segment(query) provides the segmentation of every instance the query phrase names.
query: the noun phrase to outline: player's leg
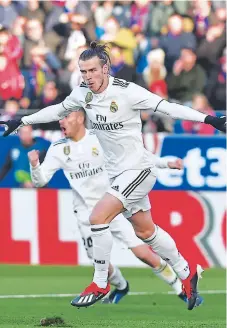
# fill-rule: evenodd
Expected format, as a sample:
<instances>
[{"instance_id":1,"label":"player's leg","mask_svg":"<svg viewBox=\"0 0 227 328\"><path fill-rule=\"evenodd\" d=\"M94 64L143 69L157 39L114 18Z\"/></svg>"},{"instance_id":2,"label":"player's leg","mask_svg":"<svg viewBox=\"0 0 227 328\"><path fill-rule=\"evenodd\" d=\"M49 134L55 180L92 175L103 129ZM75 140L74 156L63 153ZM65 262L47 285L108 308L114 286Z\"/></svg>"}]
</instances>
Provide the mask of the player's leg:
<instances>
[{"instance_id":1,"label":"player's leg","mask_svg":"<svg viewBox=\"0 0 227 328\"><path fill-rule=\"evenodd\" d=\"M113 266L110 262L109 271L109 275L108 279L109 283L115 287L113 291L106 297L103 299L103 303L106 304L112 303L113 304L117 304L121 301L123 297L127 295L129 291L129 284L126 280L122 274L120 270L117 266Z\"/></svg>"},{"instance_id":2,"label":"player's leg","mask_svg":"<svg viewBox=\"0 0 227 328\"><path fill-rule=\"evenodd\" d=\"M137 258L151 267L154 274L159 278L169 285L180 298L182 298L182 284L180 280L170 265L159 256L153 253L148 245L144 244L142 244L135 247L131 248L131 250Z\"/></svg>"},{"instance_id":3,"label":"player's leg","mask_svg":"<svg viewBox=\"0 0 227 328\"><path fill-rule=\"evenodd\" d=\"M112 247L113 242L113 238L109 228L109 224L114 217L120 212L122 211L123 207L122 203L118 199L113 196L109 194L105 194L103 198L99 201L93 210L90 216L91 229L92 233L93 245L93 254L95 270L93 281L99 288L105 289L107 286L108 269L110 260L110 255Z\"/></svg>"},{"instance_id":4,"label":"player's leg","mask_svg":"<svg viewBox=\"0 0 227 328\"><path fill-rule=\"evenodd\" d=\"M139 211L132 215L131 219L136 235L149 245L150 245L153 250L157 254L169 263L182 281L184 288L186 294L188 299L188 309L191 310L196 305L199 300L197 289L197 284L202 272L200 266L194 266L189 264L180 253L177 248L175 241L173 239L168 233L158 226L154 225L151 215L150 211L148 210L146 211Z\"/></svg>"},{"instance_id":5,"label":"player's leg","mask_svg":"<svg viewBox=\"0 0 227 328\"><path fill-rule=\"evenodd\" d=\"M114 202L114 197L108 194L107 193L101 201L100 200L101 205L100 209L94 209L95 213L93 217L91 214L91 223L93 222L92 219L94 216L94 222L99 224L94 224L89 227L92 243L92 254L95 271L94 274L93 281L84 291L84 292L74 299L71 304L78 307L85 307L89 306L93 304L108 294L110 290L110 285L108 281L110 262L110 255L112 247L112 235L109 229L109 224L106 222L110 222L113 217L114 219L116 209L112 208L112 215L107 215L108 211L106 209L108 203L113 197L113 203L115 207L117 202ZM118 274L118 278L121 279L120 273L117 269L115 273L115 279ZM102 207L103 211L100 211ZM97 220L95 219L97 214ZM121 202L116 199L119 203Z\"/></svg>"},{"instance_id":6,"label":"player's leg","mask_svg":"<svg viewBox=\"0 0 227 328\"><path fill-rule=\"evenodd\" d=\"M125 290L128 284L121 271L118 267L110 263L109 267L108 276L108 280L110 284L119 290Z\"/></svg>"},{"instance_id":7,"label":"player's leg","mask_svg":"<svg viewBox=\"0 0 227 328\"><path fill-rule=\"evenodd\" d=\"M130 170L124 172L114 180L113 188L109 188L108 192L120 200L127 211L123 212L123 216L131 216L132 222L134 226L137 236L150 245L156 254L157 254L169 263L182 281L186 293L188 298L188 309L191 310L196 305L196 301L198 297L197 286L201 271L201 267L197 267L192 264L189 267L188 263L179 252L173 239L169 234L159 227L156 226L153 221L150 212L150 203L147 195L153 187L156 180L155 171L152 169L147 169L139 172L136 170ZM116 186L118 187L118 191L116 190Z\"/></svg>"},{"instance_id":8,"label":"player's leg","mask_svg":"<svg viewBox=\"0 0 227 328\"><path fill-rule=\"evenodd\" d=\"M169 264L151 251L151 248L135 235L135 232L130 222L124 218L122 214L119 214L110 224L110 228L112 233L114 237L120 241L125 247L131 250L137 258L151 267L155 275L171 286L178 296L179 295L182 299L182 284L174 271ZM110 298L112 293L111 293L109 297Z\"/></svg>"},{"instance_id":9,"label":"player's leg","mask_svg":"<svg viewBox=\"0 0 227 328\"><path fill-rule=\"evenodd\" d=\"M147 245L143 244L133 248L131 248L131 251L142 261L152 267L153 273L159 278L169 285L174 291L179 298L185 302L188 302L186 294L182 289L182 283L180 279L178 277L175 272L169 264L159 256L158 256L152 252L150 247ZM196 306L200 306L203 302L203 298L199 295L196 301Z\"/></svg>"}]
</instances>

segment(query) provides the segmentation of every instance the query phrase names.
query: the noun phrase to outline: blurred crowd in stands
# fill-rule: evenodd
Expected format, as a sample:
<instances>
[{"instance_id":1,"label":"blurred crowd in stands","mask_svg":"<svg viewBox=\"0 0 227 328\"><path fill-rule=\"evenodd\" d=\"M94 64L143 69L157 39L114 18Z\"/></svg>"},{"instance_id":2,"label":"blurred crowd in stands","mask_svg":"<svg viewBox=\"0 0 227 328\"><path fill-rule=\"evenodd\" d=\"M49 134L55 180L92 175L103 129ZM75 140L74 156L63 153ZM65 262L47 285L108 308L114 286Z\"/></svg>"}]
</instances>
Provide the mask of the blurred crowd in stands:
<instances>
[{"instance_id":1,"label":"blurred crowd in stands","mask_svg":"<svg viewBox=\"0 0 227 328\"><path fill-rule=\"evenodd\" d=\"M78 57L92 39L109 44L112 63L111 75L137 83L166 99L187 105L209 114L220 115L226 108L226 6L225 1L196 0L192 1L173 1L169 0L157 1L146 0L126 1L89 1L67 0L44 1L32 0L22 1L0 0L0 104L2 119L12 119L23 109L27 113L60 102L71 92L72 88L82 83L78 64ZM180 123L156 114L151 116L149 112L142 112L143 132L167 132L205 134L215 134L214 129L206 125L188 122ZM51 129L58 129L57 124L52 124Z\"/></svg>"}]
</instances>

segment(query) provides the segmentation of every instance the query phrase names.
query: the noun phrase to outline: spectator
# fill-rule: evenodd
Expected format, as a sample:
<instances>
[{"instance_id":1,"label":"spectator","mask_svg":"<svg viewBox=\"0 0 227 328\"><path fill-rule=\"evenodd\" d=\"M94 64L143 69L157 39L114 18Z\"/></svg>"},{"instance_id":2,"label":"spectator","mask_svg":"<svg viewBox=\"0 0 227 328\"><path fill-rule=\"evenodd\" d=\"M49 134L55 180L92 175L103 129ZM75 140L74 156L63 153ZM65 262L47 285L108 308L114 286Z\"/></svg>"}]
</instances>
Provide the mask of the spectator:
<instances>
[{"instance_id":1,"label":"spectator","mask_svg":"<svg viewBox=\"0 0 227 328\"><path fill-rule=\"evenodd\" d=\"M200 45L197 49L197 53L198 61L201 65L206 71L208 74L212 66L217 64L218 59L220 58L223 51L226 46L226 37L225 24L221 22L215 25L211 25L208 29L205 39L201 41Z\"/></svg>"},{"instance_id":2,"label":"spectator","mask_svg":"<svg viewBox=\"0 0 227 328\"><path fill-rule=\"evenodd\" d=\"M10 120L12 120L17 113L19 109L19 105L18 101L17 101L13 99L9 99L11 100L7 100L4 105L4 112L2 116L1 114L1 120L5 121Z\"/></svg>"},{"instance_id":3,"label":"spectator","mask_svg":"<svg viewBox=\"0 0 227 328\"><path fill-rule=\"evenodd\" d=\"M80 46L82 47L78 47L72 59L69 63L66 70L60 74L59 81L61 85L61 89L66 89L68 84L69 84L71 90L76 86L80 85L82 81L82 78L80 70L78 63L78 60L81 53L86 49L87 49L87 46Z\"/></svg>"},{"instance_id":4,"label":"spectator","mask_svg":"<svg viewBox=\"0 0 227 328\"><path fill-rule=\"evenodd\" d=\"M25 35L24 50L24 54L22 64L24 69L30 69L32 65L32 54L31 52L32 48L36 47L48 49L48 53L52 53L53 56L55 53L56 48L58 47L60 43L60 39L50 40L53 36L52 34L48 34L44 35L43 31L43 27L39 20L35 19L32 19L27 21L25 28ZM52 45L55 44L54 46Z\"/></svg>"},{"instance_id":5,"label":"spectator","mask_svg":"<svg viewBox=\"0 0 227 328\"><path fill-rule=\"evenodd\" d=\"M37 109L41 109L45 107L59 103L62 100L59 94L59 90L57 88L56 82L54 81L47 81L44 86L42 94L33 102L31 108Z\"/></svg>"},{"instance_id":6,"label":"spectator","mask_svg":"<svg viewBox=\"0 0 227 328\"><path fill-rule=\"evenodd\" d=\"M18 183L21 187L28 188L33 186L31 180L30 175L29 162L27 157L27 153L33 149L38 149L40 152L40 160L43 161L49 144L45 140L33 138L32 133L32 126L25 126L20 129L19 134L19 145L9 150L8 154L6 157L5 162L0 171L0 181L2 181L9 171L13 169L14 178L16 183Z\"/></svg>"},{"instance_id":7,"label":"spectator","mask_svg":"<svg viewBox=\"0 0 227 328\"><path fill-rule=\"evenodd\" d=\"M78 48L86 45L86 39L82 29L84 25L85 25L87 20L85 16L74 14L70 16L71 32L68 37L64 53L63 60L65 60L67 63L74 58L75 53Z\"/></svg>"},{"instance_id":8,"label":"spectator","mask_svg":"<svg viewBox=\"0 0 227 328\"><path fill-rule=\"evenodd\" d=\"M17 18L18 14L12 0L0 0L0 24L8 28L11 28L15 19Z\"/></svg>"},{"instance_id":9,"label":"spectator","mask_svg":"<svg viewBox=\"0 0 227 328\"><path fill-rule=\"evenodd\" d=\"M198 40L199 40L205 37L209 27L214 19L214 14L211 9L211 1L207 0L196 0L194 1L195 7L194 14L195 30L195 34Z\"/></svg>"},{"instance_id":10,"label":"spectator","mask_svg":"<svg viewBox=\"0 0 227 328\"><path fill-rule=\"evenodd\" d=\"M0 27L0 96L3 100L7 100L13 97L17 99L20 99L22 95L24 87L24 80L19 67L19 61L22 56L22 49L19 42L18 38L10 33L8 29L4 27Z\"/></svg>"},{"instance_id":11,"label":"spectator","mask_svg":"<svg viewBox=\"0 0 227 328\"><path fill-rule=\"evenodd\" d=\"M149 22L149 28L148 26L149 35L152 36L157 36L157 37L161 36L161 32L164 27L166 27L169 17L173 15L175 11L174 4L175 3L171 0L166 0L168 1L160 1L155 3L151 3L150 8L150 13L149 15L151 18Z\"/></svg>"},{"instance_id":12,"label":"spectator","mask_svg":"<svg viewBox=\"0 0 227 328\"><path fill-rule=\"evenodd\" d=\"M207 87L206 93L209 100L209 101L216 111L217 110L226 111L226 49L223 53L223 55L219 60L217 64L213 66L211 70Z\"/></svg>"},{"instance_id":13,"label":"spectator","mask_svg":"<svg viewBox=\"0 0 227 328\"><path fill-rule=\"evenodd\" d=\"M112 11L112 15L116 18L119 23L121 27L129 28L130 27L131 13L131 1L126 0L124 1L119 1L115 3ZM113 2L111 1L110 1L111 3Z\"/></svg>"},{"instance_id":14,"label":"spectator","mask_svg":"<svg viewBox=\"0 0 227 328\"><path fill-rule=\"evenodd\" d=\"M168 33L167 35L162 37L160 41L160 45L163 50L164 50L166 55L165 60L165 65L167 69L168 72L171 72L173 67L174 62L180 57L181 51L184 48L190 48L193 50L197 49L196 48L196 41L195 36L191 33L187 33L183 32L183 18L179 15L175 14L171 16L170 16L168 20Z\"/></svg>"},{"instance_id":15,"label":"spectator","mask_svg":"<svg viewBox=\"0 0 227 328\"><path fill-rule=\"evenodd\" d=\"M43 24L45 19L45 15L44 11L40 8L40 5L38 0L27 0L27 6L22 10L21 15L29 20L31 19L35 19L39 20L41 24Z\"/></svg>"},{"instance_id":16,"label":"spectator","mask_svg":"<svg viewBox=\"0 0 227 328\"><path fill-rule=\"evenodd\" d=\"M96 36L99 40L104 33L104 25L107 19L112 15L113 7L113 1L105 1L103 2L95 1L92 6L92 10L94 14L94 17L96 25ZM116 19L119 21L117 18Z\"/></svg>"},{"instance_id":17,"label":"spectator","mask_svg":"<svg viewBox=\"0 0 227 328\"><path fill-rule=\"evenodd\" d=\"M199 92L203 92L206 82L206 75L202 67L198 64L196 64L196 59L197 59L196 55L193 50L189 49L182 49L180 58L175 63L173 69L173 73L169 74L167 78L167 82L169 93L170 98L186 105L191 106L191 101L194 95Z\"/></svg>"},{"instance_id":18,"label":"spectator","mask_svg":"<svg viewBox=\"0 0 227 328\"><path fill-rule=\"evenodd\" d=\"M157 49L150 51L147 56L148 60L148 66L145 70L143 74L145 80L147 85L147 88L152 92L166 99L168 98L168 96L167 85L165 81L166 73L166 69L164 65L165 55L164 51L161 49Z\"/></svg>"},{"instance_id":19,"label":"spectator","mask_svg":"<svg viewBox=\"0 0 227 328\"><path fill-rule=\"evenodd\" d=\"M104 27L105 33L101 36L101 41L106 42L111 42L115 44L119 47L124 48L124 56L125 62L129 65L134 65L134 51L136 47L136 40L134 35L132 31L128 28L121 28L118 21L112 15L105 23Z\"/></svg>"},{"instance_id":20,"label":"spectator","mask_svg":"<svg viewBox=\"0 0 227 328\"><path fill-rule=\"evenodd\" d=\"M22 16L18 16L14 22L12 28L12 34L17 37L20 42L21 47L23 48L24 44L25 36L25 32L26 18Z\"/></svg>"},{"instance_id":21,"label":"spectator","mask_svg":"<svg viewBox=\"0 0 227 328\"><path fill-rule=\"evenodd\" d=\"M34 100L34 97L39 96L45 83L46 79L50 79L56 77L58 71L61 67L61 62L53 52L47 47L47 43L43 34L43 28L40 22L35 19L27 21L26 28L26 38L24 44L23 71L25 79L25 86L24 97L30 101L30 102Z\"/></svg>"},{"instance_id":22,"label":"spectator","mask_svg":"<svg viewBox=\"0 0 227 328\"><path fill-rule=\"evenodd\" d=\"M112 16L105 21L104 26L104 34L101 36L101 40L105 42L111 42L115 40L117 33L120 29L120 25L116 18Z\"/></svg>"},{"instance_id":23,"label":"spectator","mask_svg":"<svg viewBox=\"0 0 227 328\"><path fill-rule=\"evenodd\" d=\"M139 76L136 72L136 70L134 66L127 65L124 58L124 49L118 46L114 45L111 48L110 52L111 64L111 75L115 76L115 77L136 83L139 83L140 85L144 85L144 82L142 76Z\"/></svg>"},{"instance_id":24,"label":"spectator","mask_svg":"<svg viewBox=\"0 0 227 328\"><path fill-rule=\"evenodd\" d=\"M53 8L47 18L45 24L45 31L50 32L53 30L58 31L58 33L61 33L62 25L61 23L68 23L71 14L75 14L86 17L86 23L84 27L84 31L88 40L95 40L95 25L91 9L90 1L68 0L64 1L52 1L54 5Z\"/></svg>"},{"instance_id":25,"label":"spectator","mask_svg":"<svg viewBox=\"0 0 227 328\"><path fill-rule=\"evenodd\" d=\"M134 54L137 44L136 43L136 39L133 33L130 29L126 28L120 28L116 35L115 39L113 41L117 46L123 49L124 56L125 62L129 65L135 65Z\"/></svg>"},{"instance_id":26,"label":"spectator","mask_svg":"<svg viewBox=\"0 0 227 328\"><path fill-rule=\"evenodd\" d=\"M131 20L130 24L132 31L136 33L141 32L145 33L147 31L148 27L149 17L149 13L150 1L148 0L135 0L131 7Z\"/></svg>"},{"instance_id":27,"label":"spectator","mask_svg":"<svg viewBox=\"0 0 227 328\"><path fill-rule=\"evenodd\" d=\"M215 128L209 125L200 123L201 122L182 121L184 122L181 122L184 132L187 133L194 134L211 135L215 134ZM193 96L192 107L195 109L207 115L210 115L215 116L215 112L213 110L210 106L206 97L202 94L196 94Z\"/></svg>"},{"instance_id":28,"label":"spectator","mask_svg":"<svg viewBox=\"0 0 227 328\"><path fill-rule=\"evenodd\" d=\"M136 68L138 73L143 73L143 72L146 68L148 66L147 57L148 54L151 49L151 43L149 38L147 37L142 33L138 33L135 35L136 41L136 47L134 51L134 55L136 64Z\"/></svg>"}]
</instances>

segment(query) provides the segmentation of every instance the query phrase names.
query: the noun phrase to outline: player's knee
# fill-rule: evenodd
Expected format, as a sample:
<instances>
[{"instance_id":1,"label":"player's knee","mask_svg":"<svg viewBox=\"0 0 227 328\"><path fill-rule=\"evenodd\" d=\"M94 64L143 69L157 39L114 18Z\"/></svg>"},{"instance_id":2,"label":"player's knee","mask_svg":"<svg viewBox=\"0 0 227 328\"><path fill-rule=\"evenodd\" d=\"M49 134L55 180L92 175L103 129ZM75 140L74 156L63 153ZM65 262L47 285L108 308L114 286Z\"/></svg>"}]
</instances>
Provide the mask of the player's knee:
<instances>
[{"instance_id":1,"label":"player's knee","mask_svg":"<svg viewBox=\"0 0 227 328\"><path fill-rule=\"evenodd\" d=\"M101 215L96 215L95 213L91 213L90 217L89 218L90 224L92 225L105 224L106 222L105 223L105 218Z\"/></svg>"},{"instance_id":2,"label":"player's knee","mask_svg":"<svg viewBox=\"0 0 227 328\"><path fill-rule=\"evenodd\" d=\"M139 231L135 231L138 238L140 238L142 240L148 239L149 238L153 235L154 231L150 229L145 229L147 230Z\"/></svg>"}]
</instances>

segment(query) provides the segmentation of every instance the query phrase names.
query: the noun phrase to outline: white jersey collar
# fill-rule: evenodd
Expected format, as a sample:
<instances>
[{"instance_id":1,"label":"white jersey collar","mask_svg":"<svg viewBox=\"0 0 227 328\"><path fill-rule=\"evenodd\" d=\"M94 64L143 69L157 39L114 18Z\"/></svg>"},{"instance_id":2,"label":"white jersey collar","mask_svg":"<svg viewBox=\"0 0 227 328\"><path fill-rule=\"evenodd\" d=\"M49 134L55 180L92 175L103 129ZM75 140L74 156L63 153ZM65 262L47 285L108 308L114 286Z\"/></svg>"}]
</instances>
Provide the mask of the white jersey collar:
<instances>
[{"instance_id":1,"label":"white jersey collar","mask_svg":"<svg viewBox=\"0 0 227 328\"><path fill-rule=\"evenodd\" d=\"M99 93L93 93L94 96L98 99L102 99L108 92L113 83L114 79L114 77L110 76L109 77L109 82L107 87L103 92Z\"/></svg>"}]
</instances>

